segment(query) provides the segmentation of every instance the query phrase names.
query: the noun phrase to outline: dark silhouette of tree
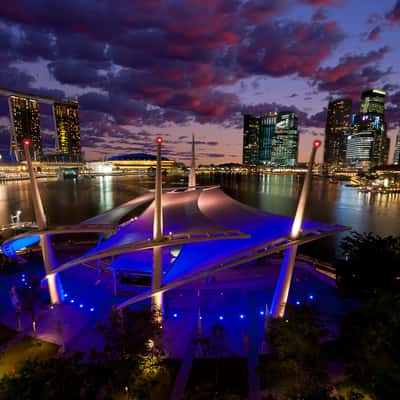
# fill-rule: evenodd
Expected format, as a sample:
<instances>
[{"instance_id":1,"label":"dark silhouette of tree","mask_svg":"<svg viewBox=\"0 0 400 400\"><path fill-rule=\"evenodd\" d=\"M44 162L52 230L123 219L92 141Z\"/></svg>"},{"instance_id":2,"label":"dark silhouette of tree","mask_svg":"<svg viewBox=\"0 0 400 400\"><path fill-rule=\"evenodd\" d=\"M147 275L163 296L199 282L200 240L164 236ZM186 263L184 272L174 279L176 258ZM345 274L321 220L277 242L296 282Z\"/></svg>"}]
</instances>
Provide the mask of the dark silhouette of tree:
<instances>
[{"instance_id":1,"label":"dark silhouette of tree","mask_svg":"<svg viewBox=\"0 0 400 400\"><path fill-rule=\"evenodd\" d=\"M259 370L268 392L273 399L324 399L323 395L327 381L326 364L323 355L321 342L326 335L326 331L321 325L318 314L313 307L306 305L298 307L288 304L285 318L270 319L267 337L269 351L267 355L260 360Z\"/></svg>"},{"instance_id":2,"label":"dark silhouette of tree","mask_svg":"<svg viewBox=\"0 0 400 400\"><path fill-rule=\"evenodd\" d=\"M374 393L377 399L400 399L400 293L380 293L373 297L365 308L349 313L343 322L341 339L342 351L346 358L349 373L352 379L368 391Z\"/></svg>"},{"instance_id":3,"label":"dark silhouette of tree","mask_svg":"<svg viewBox=\"0 0 400 400\"><path fill-rule=\"evenodd\" d=\"M353 232L343 240L340 245L343 252L344 259L340 260L336 266L338 287L345 296L367 299L374 295L379 291L398 291L400 287L400 237L395 237L389 236L383 238L372 233L364 234Z\"/></svg>"}]
</instances>

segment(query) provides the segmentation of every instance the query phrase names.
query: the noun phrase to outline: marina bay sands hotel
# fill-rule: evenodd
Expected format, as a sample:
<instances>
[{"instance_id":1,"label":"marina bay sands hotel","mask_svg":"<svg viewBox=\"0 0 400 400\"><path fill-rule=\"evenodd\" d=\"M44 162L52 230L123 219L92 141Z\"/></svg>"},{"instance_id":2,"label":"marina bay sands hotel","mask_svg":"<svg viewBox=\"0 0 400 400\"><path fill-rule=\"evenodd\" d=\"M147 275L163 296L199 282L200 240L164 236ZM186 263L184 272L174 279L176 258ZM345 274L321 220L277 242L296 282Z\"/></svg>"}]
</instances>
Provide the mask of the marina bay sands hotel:
<instances>
[{"instance_id":1,"label":"marina bay sands hotel","mask_svg":"<svg viewBox=\"0 0 400 400\"><path fill-rule=\"evenodd\" d=\"M34 161L42 161L43 157L41 132L40 127L40 117L39 102L41 102L52 105L53 117L55 128L55 145L56 157L64 161L81 161L80 127L79 118L79 103L75 100L62 100L50 97L38 96L0 88L0 95L8 96L9 109L11 122L10 137L10 154L17 161L25 161L23 145L23 139L30 139L32 144L31 149L31 156Z\"/></svg>"}]
</instances>

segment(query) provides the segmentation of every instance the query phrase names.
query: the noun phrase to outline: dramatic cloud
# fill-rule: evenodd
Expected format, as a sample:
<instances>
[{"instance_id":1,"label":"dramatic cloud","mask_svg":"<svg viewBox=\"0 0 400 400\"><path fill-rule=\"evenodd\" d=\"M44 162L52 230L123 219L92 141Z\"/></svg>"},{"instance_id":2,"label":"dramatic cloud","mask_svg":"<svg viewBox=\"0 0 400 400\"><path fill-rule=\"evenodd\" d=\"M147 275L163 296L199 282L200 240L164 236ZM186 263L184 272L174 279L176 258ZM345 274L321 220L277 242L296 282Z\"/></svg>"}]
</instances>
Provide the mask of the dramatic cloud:
<instances>
[{"instance_id":1,"label":"dramatic cloud","mask_svg":"<svg viewBox=\"0 0 400 400\"><path fill-rule=\"evenodd\" d=\"M369 34L367 39L370 41L376 41L380 39L381 29L379 26L374 27L372 30Z\"/></svg>"},{"instance_id":2,"label":"dramatic cloud","mask_svg":"<svg viewBox=\"0 0 400 400\"><path fill-rule=\"evenodd\" d=\"M387 19L391 22L395 24L396 24L400 23L400 0L397 0L397 1L394 7L386 16Z\"/></svg>"},{"instance_id":3,"label":"dramatic cloud","mask_svg":"<svg viewBox=\"0 0 400 400\"><path fill-rule=\"evenodd\" d=\"M314 81L317 85L319 90L323 90L329 92L347 95L354 98L359 97L360 92L364 89L372 86L380 79L390 73L390 69L383 71L374 66L369 66L370 63L375 63L383 58L389 49L385 46L377 50L371 51L363 55L348 55L341 58L336 66L323 68L318 69L314 77Z\"/></svg>"},{"instance_id":4,"label":"dramatic cloud","mask_svg":"<svg viewBox=\"0 0 400 400\"><path fill-rule=\"evenodd\" d=\"M194 124L241 130L243 111L261 114L278 109L297 111L301 127L323 127L325 112L319 112L326 104L312 104L317 94L309 95L310 86L324 92L359 97L359 92L388 76L391 70L379 64L389 51L384 47L357 55L345 43L354 27L341 25L340 19L334 20L331 7L348 7L351 2L343 0L154 0L141 1L121 0L72 0L55 5L52 0L20 0L16 2L0 1L0 86L32 93L62 98L73 97L79 100L83 144L105 154L107 145L116 152L120 146L112 139L125 140L130 150L149 149L146 128L166 129L172 126L189 127ZM374 25L364 26L362 32L368 32L368 51L378 38L384 43L384 34L375 20ZM211 136L201 141L213 147L213 153L219 154L222 141ZM51 131L51 110L42 109L44 129ZM385 16L394 23L399 21L399 0L396 7ZM295 82L295 87L280 92L275 85L279 81L284 86ZM344 47L347 55L341 58L336 66L332 63ZM296 102L299 106L285 105L285 99ZM176 137L170 137L170 142L180 146ZM190 138L180 141L186 145ZM277 93L269 91L269 84Z\"/></svg>"}]
</instances>

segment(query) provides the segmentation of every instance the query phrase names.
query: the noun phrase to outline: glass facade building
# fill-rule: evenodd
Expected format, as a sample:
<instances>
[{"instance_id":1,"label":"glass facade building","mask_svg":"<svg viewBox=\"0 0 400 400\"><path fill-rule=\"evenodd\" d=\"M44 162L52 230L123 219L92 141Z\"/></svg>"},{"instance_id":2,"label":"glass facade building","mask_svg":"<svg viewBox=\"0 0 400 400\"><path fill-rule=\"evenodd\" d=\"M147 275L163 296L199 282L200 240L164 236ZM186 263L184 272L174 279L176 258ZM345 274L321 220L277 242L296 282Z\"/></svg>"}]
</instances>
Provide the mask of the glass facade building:
<instances>
[{"instance_id":1,"label":"glass facade building","mask_svg":"<svg viewBox=\"0 0 400 400\"><path fill-rule=\"evenodd\" d=\"M393 163L395 165L400 165L400 132L397 136L396 141L394 152Z\"/></svg>"},{"instance_id":2,"label":"glass facade building","mask_svg":"<svg viewBox=\"0 0 400 400\"><path fill-rule=\"evenodd\" d=\"M274 167L293 167L297 165L298 147L299 136L298 133L298 123L296 114L292 112L281 112L277 114L275 133L272 138L271 161L271 165Z\"/></svg>"},{"instance_id":3,"label":"glass facade building","mask_svg":"<svg viewBox=\"0 0 400 400\"><path fill-rule=\"evenodd\" d=\"M56 149L57 155L72 161L81 161L81 155L80 133L79 112L79 103L76 101L71 101L67 102L55 102L53 105L53 112L56 131Z\"/></svg>"},{"instance_id":4,"label":"glass facade building","mask_svg":"<svg viewBox=\"0 0 400 400\"><path fill-rule=\"evenodd\" d=\"M346 163L346 153L347 137L350 131L352 111L352 99L338 99L329 101L327 116L325 134L324 159L324 163L331 166L340 166Z\"/></svg>"},{"instance_id":5,"label":"glass facade building","mask_svg":"<svg viewBox=\"0 0 400 400\"><path fill-rule=\"evenodd\" d=\"M379 115L383 118L384 114L384 105L386 92L379 89L371 89L362 93L360 107L360 113L364 114L369 113L373 113Z\"/></svg>"},{"instance_id":6,"label":"glass facade building","mask_svg":"<svg viewBox=\"0 0 400 400\"><path fill-rule=\"evenodd\" d=\"M260 118L260 133L259 156L259 161L260 165L269 166L271 165L272 149L272 141L275 134L275 130L276 126L278 113L270 113Z\"/></svg>"},{"instance_id":7,"label":"glass facade building","mask_svg":"<svg viewBox=\"0 0 400 400\"><path fill-rule=\"evenodd\" d=\"M11 124L11 130L10 153L15 156L16 160L19 161L25 160L23 145L23 139L30 139L32 144L30 148L31 152L31 156L33 160L40 161L42 157L42 147L40 129L40 114L38 101L33 99L16 96L9 96L9 105Z\"/></svg>"},{"instance_id":8,"label":"glass facade building","mask_svg":"<svg viewBox=\"0 0 400 400\"><path fill-rule=\"evenodd\" d=\"M243 157L243 164L247 166L284 167L293 167L297 165L298 145L298 127L296 114L292 112L272 112L260 117L256 117L249 115L244 115Z\"/></svg>"},{"instance_id":9,"label":"glass facade building","mask_svg":"<svg viewBox=\"0 0 400 400\"><path fill-rule=\"evenodd\" d=\"M251 115L245 114L244 117L243 145L243 164L247 166L259 166L259 152L260 130L260 118Z\"/></svg>"},{"instance_id":10,"label":"glass facade building","mask_svg":"<svg viewBox=\"0 0 400 400\"><path fill-rule=\"evenodd\" d=\"M350 166L361 168L366 168L370 167L371 161L372 150L374 138L373 132L369 131L361 131L349 135L347 139L347 143L346 158Z\"/></svg>"},{"instance_id":11,"label":"glass facade building","mask_svg":"<svg viewBox=\"0 0 400 400\"><path fill-rule=\"evenodd\" d=\"M365 168L368 162L370 167L387 164L388 160L390 141L387 135L387 128L384 119L384 108L385 92L378 89L373 89L362 93L360 108L360 113L352 115L351 137L358 137L357 134L361 134L360 137L365 137L367 133L372 139L370 146L369 159L365 161L363 149L356 153L353 149L347 148L346 154L346 158L349 164L356 167L360 164ZM347 141L347 146L351 145L352 140ZM362 158L357 159L356 154Z\"/></svg>"}]
</instances>

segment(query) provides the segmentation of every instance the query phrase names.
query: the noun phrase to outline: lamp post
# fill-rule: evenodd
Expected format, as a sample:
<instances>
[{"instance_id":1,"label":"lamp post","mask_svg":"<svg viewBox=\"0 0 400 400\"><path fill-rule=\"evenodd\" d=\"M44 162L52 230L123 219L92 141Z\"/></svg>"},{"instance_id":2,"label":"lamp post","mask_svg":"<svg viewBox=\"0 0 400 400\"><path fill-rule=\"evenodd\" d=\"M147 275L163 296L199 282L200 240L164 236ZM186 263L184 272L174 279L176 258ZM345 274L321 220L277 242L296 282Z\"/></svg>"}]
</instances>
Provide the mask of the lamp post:
<instances>
[{"instance_id":1,"label":"lamp post","mask_svg":"<svg viewBox=\"0 0 400 400\"><path fill-rule=\"evenodd\" d=\"M153 239L156 241L160 241L163 236L162 199L162 182L161 159L161 146L164 139L159 135L156 140L157 148L156 178L155 183L155 196L154 211L153 234ZM160 246L153 247L153 257L152 290L154 291L160 289L162 282L162 250ZM152 296L152 310L158 314L160 322L163 309L163 297L162 292Z\"/></svg>"},{"instance_id":2,"label":"lamp post","mask_svg":"<svg viewBox=\"0 0 400 400\"><path fill-rule=\"evenodd\" d=\"M294 245L286 249L274 295L272 302L270 315L272 318L283 317L289 292L298 246ZM317 140L314 141L309 161L308 169L305 178L298 204L296 214L292 226L290 236L291 239L297 239L301 231L301 227L305 208L312 178L312 172L316 154L317 151L321 145L321 141Z\"/></svg>"}]
</instances>

